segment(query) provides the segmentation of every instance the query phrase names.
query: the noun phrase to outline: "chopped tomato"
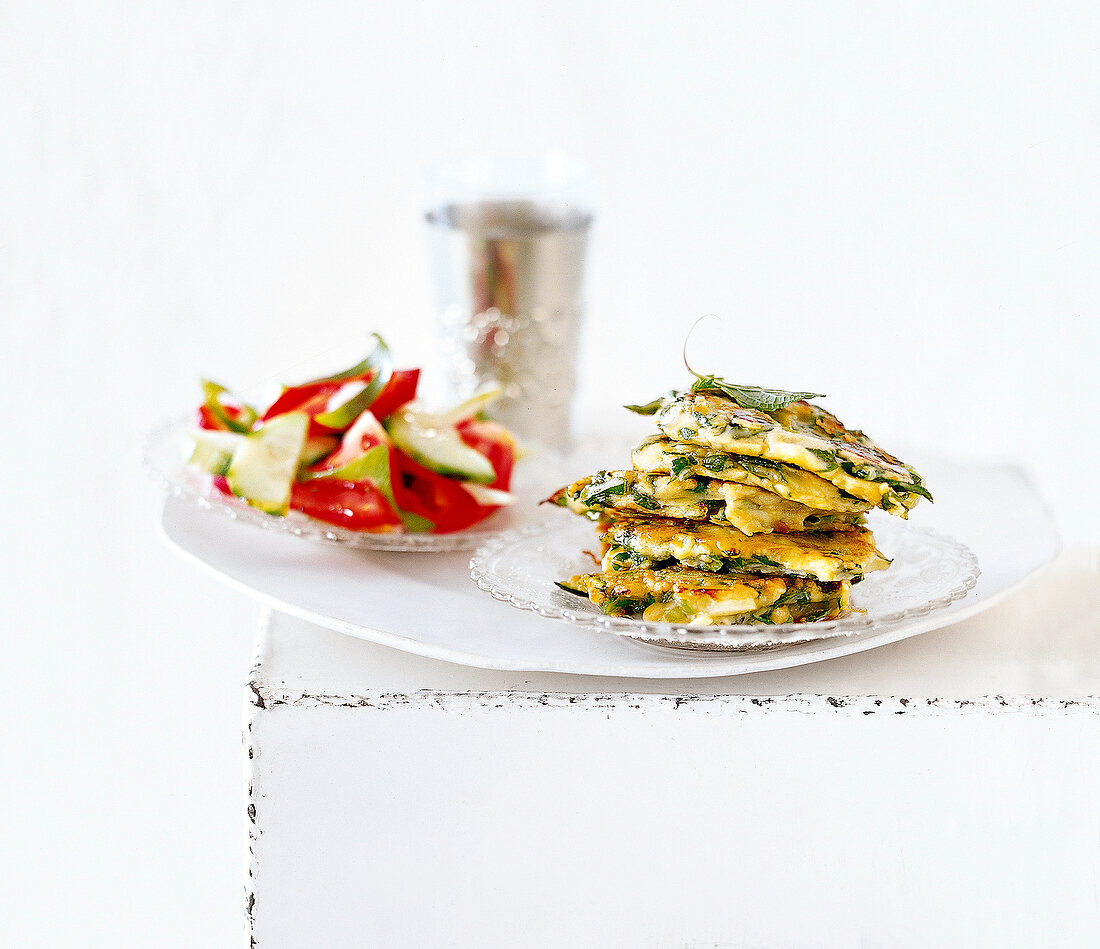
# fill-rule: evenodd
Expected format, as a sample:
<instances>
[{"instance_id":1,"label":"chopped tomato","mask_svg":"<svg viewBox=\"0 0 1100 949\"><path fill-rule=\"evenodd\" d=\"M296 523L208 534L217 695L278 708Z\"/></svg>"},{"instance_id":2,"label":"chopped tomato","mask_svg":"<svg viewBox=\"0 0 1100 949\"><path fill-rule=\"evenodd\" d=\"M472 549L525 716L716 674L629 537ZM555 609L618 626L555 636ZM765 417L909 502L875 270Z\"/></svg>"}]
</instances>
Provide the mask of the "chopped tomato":
<instances>
[{"instance_id":1,"label":"chopped tomato","mask_svg":"<svg viewBox=\"0 0 1100 949\"><path fill-rule=\"evenodd\" d=\"M402 521L379 490L369 481L355 482L324 478L294 484L292 488L290 507L318 520L354 530L380 532L402 527Z\"/></svg>"},{"instance_id":2,"label":"chopped tomato","mask_svg":"<svg viewBox=\"0 0 1100 949\"><path fill-rule=\"evenodd\" d=\"M335 471L360 457L369 449L381 444L390 444L390 439L381 424L375 417L369 408L361 414L343 436L336 450L313 464L309 470L316 473L328 471Z\"/></svg>"},{"instance_id":3,"label":"chopped tomato","mask_svg":"<svg viewBox=\"0 0 1100 949\"><path fill-rule=\"evenodd\" d=\"M334 430L315 421L315 416L326 411L330 400L349 380L319 382L286 388L262 416L262 421L293 411L303 412L310 416L309 436L333 434Z\"/></svg>"},{"instance_id":4,"label":"chopped tomato","mask_svg":"<svg viewBox=\"0 0 1100 949\"><path fill-rule=\"evenodd\" d=\"M333 430L316 422L313 417L326 411L329 400L342 387L343 383L313 383L306 385L287 388L262 416L262 422L292 411L303 412L310 416L309 437L320 435L332 434Z\"/></svg>"},{"instance_id":5,"label":"chopped tomato","mask_svg":"<svg viewBox=\"0 0 1100 949\"><path fill-rule=\"evenodd\" d=\"M392 484L396 504L402 509L426 518L435 524L434 533L448 533L462 529L484 518L492 509L481 508L459 482L421 466L400 452L393 450L391 456L391 470L395 475Z\"/></svg>"},{"instance_id":6,"label":"chopped tomato","mask_svg":"<svg viewBox=\"0 0 1100 949\"><path fill-rule=\"evenodd\" d=\"M415 399L420 369L395 370L385 388L369 408L378 420L382 420L402 406Z\"/></svg>"},{"instance_id":7,"label":"chopped tomato","mask_svg":"<svg viewBox=\"0 0 1100 949\"><path fill-rule=\"evenodd\" d=\"M311 417L309 436L339 433L339 429L334 429L317 422L315 417L328 411L330 399L345 386L353 382L369 383L374 374L369 371L359 376L338 380L325 380L286 388L264 413L263 420L292 411L303 411ZM371 410L380 420L415 397L419 374L419 369L395 371L386 386L371 406Z\"/></svg>"},{"instance_id":8,"label":"chopped tomato","mask_svg":"<svg viewBox=\"0 0 1100 949\"><path fill-rule=\"evenodd\" d=\"M489 486L502 490L508 490L515 459L515 445L514 440L506 428L495 422L472 419L461 423L456 427L464 443L487 457L492 465L497 477Z\"/></svg>"}]
</instances>

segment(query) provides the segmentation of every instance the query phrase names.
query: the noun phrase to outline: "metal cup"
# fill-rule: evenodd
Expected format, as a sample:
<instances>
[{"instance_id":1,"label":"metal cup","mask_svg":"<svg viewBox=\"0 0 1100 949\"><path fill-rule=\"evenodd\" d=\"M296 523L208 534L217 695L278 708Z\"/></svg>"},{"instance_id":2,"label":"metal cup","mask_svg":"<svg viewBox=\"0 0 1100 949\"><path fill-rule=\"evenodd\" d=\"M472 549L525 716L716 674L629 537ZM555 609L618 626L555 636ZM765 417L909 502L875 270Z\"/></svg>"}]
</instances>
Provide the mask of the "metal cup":
<instances>
[{"instance_id":1,"label":"metal cup","mask_svg":"<svg viewBox=\"0 0 1100 949\"><path fill-rule=\"evenodd\" d=\"M443 371L451 399L462 400L484 385L499 384L505 393L491 413L524 441L562 450L570 447L579 337L583 315L583 274L592 209L589 180L581 165L556 154L533 158L470 158L437 165L428 171L426 213L430 265L437 303L437 320Z\"/></svg>"}]
</instances>

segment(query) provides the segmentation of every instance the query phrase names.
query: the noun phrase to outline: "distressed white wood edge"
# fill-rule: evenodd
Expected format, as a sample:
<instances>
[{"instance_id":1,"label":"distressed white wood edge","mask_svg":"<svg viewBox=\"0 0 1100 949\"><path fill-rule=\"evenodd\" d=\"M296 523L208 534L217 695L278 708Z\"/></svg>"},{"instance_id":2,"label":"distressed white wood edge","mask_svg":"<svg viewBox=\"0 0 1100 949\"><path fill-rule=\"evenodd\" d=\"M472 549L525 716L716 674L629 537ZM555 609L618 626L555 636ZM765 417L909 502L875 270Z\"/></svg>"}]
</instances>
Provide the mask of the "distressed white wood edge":
<instances>
[{"instance_id":1,"label":"distressed white wood edge","mask_svg":"<svg viewBox=\"0 0 1100 949\"><path fill-rule=\"evenodd\" d=\"M443 692L425 689L412 692L376 692L348 695L296 694L266 690L256 682L250 682L255 710L335 708L392 711L413 704L451 712L484 709L564 708L582 710L630 709L648 712L702 709L740 712L799 712L809 714L836 712L865 715L879 714L986 712L1066 713L1071 711L1100 714L1100 696L1065 698L991 695L965 699L949 698L924 698L798 694L774 696L608 693L579 694L575 693L502 691Z\"/></svg>"},{"instance_id":2,"label":"distressed white wood edge","mask_svg":"<svg viewBox=\"0 0 1100 949\"><path fill-rule=\"evenodd\" d=\"M244 766L242 770L244 780L245 826L247 830L244 840L245 895L245 927L246 945L252 949L256 949L254 914L256 899L256 880L258 869L255 853L255 845L261 833L257 819L256 801L258 794L253 730L256 714L265 708L266 704L259 682L259 675L262 665L260 650L263 636L257 636L253 646L253 655L245 693L243 742ZM265 611L260 624L261 633L271 622L271 611Z\"/></svg>"},{"instance_id":3,"label":"distressed white wood edge","mask_svg":"<svg viewBox=\"0 0 1100 949\"><path fill-rule=\"evenodd\" d=\"M846 712L850 714L905 713L996 712L1013 711L1034 713L1075 711L1100 714L1100 695L1061 696L991 695L960 698L802 693L761 696L733 694L701 695L688 690L659 694L625 691L603 692L503 690L455 690L423 689L407 691L371 690L359 693L333 694L296 691L266 684L260 646L275 614L268 609L262 617L253 661L248 680L249 723L256 713L281 708L312 709L321 707L378 710L398 709L413 703L448 710L494 709L506 705L511 709L538 707L605 710L610 707L655 710L719 707L739 712L786 711L812 714Z\"/></svg>"}]
</instances>

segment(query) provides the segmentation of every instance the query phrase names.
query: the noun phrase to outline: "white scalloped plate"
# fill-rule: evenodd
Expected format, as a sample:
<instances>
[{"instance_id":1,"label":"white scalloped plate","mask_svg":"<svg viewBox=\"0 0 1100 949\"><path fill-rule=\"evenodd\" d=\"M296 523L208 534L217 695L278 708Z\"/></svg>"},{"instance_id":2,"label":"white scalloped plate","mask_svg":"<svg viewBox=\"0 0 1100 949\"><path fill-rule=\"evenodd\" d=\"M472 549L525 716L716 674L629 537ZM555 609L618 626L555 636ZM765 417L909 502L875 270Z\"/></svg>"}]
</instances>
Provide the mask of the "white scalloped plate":
<instances>
[{"instance_id":1,"label":"white scalloped plate","mask_svg":"<svg viewBox=\"0 0 1100 949\"><path fill-rule=\"evenodd\" d=\"M947 536L894 519L880 520L875 529L876 544L893 563L888 569L868 574L859 584L853 584L851 610L837 620L801 624L694 626L607 616L588 601L559 589L554 582L594 570L592 559L583 552L596 546L592 522L575 517L555 524L536 524L495 537L478 550L471 562L471 576L478 586L500 601L543 616L661 646L712 651L727 651L770 648L860 633L884 632L948 606L973 589L980 573L976 557L966 546Z\"/></svg>"}]
</instances>

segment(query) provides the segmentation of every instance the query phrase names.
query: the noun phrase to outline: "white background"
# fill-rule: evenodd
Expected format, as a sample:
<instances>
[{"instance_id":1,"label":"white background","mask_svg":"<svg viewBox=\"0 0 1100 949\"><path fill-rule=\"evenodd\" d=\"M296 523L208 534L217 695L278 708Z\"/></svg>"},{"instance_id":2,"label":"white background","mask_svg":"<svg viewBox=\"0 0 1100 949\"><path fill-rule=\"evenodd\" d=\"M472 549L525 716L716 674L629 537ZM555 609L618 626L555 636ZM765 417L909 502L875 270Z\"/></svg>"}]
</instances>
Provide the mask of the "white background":
<instances>
[{"instance_id":1,"label":"white background","mask_svg":"<svg viewBox=\"0 0 1100 949\"><path fill-rule=\"evenodd\" d=\"M257 608L164 551L154 533L159 499L137 466L143 433L194 404L201 374L241 387L293 375L307 357L330 356L334 369L358 359L371 330L383 332L403 362L432 365L431 312L419 211L420 172L429 159L455 153L562 148L589 161L599 189L580 400L587 418L683 383L679 346L693 320L712 311L725 319L702 330L697 365L747 382L828 392L827 407L884 443L935 444L958 456L1013 458L1033 472L1071 540L1099 539L1097 386L1100 223L1100 10L1092 3L407 3L64 4L14 1L0 5L0 385L5 423L0 761L1 943L15 945L173 946L236 945L242 920L239 712Z\"/></svg>"}]
</instances>

